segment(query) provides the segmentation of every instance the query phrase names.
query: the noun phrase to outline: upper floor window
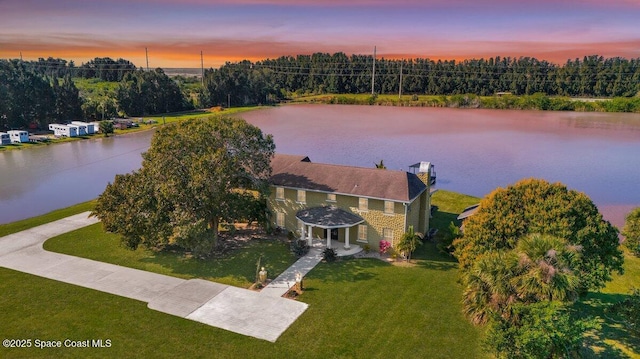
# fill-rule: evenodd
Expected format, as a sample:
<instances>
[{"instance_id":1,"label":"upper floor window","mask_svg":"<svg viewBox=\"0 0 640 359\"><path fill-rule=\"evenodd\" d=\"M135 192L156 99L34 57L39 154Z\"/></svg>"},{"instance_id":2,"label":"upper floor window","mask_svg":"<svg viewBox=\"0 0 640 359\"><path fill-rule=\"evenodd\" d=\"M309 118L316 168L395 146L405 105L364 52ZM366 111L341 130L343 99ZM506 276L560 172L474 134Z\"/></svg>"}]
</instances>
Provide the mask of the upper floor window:
<instances>
[{"instance_id":1,"label":"upper floor window","mask_svg":"<svg viewBox=\"0 0 640 359\"><path fill-rule=\"evenodd\" d=\"M336 194L330 193L328 194L327 195L327 201L334 202L336 201Z\"/></svg>"},{"instance_id":2,"label":"upper floor window","mask_svg":"<svg viewBox=\"0 0 640 359\"><path fill-rule=\"evenodd\" d=\"M297 202L304 203L306 202L306 191L302 190L298 190L297 193Z\"/></svg>"},{"instance_id":3,"label":"upper floor window","mask_svg":"<svg viewBox=\"0 0 640 359\"><path fill-rule=\"evenodd\" d=\"M366 198L359 198L359 207L358 207L360 211L368 211L368 199Z\"/></svg>"},{"instance_id":4,"label":"upper floor window","mask_svg":"<svg viewBox=\"0 0 640 359\"><path fill-rule=\"evenodd\" d=\"M284 188L282 187L276 187L276 200L284 200Z\"/></svg>"},{"instance_id":5,"label":"upper floor window","mask_svg":"<svg viewBox=\"0 0 640 359\"><path fill-rule=\"evenodd\" d=\"M395 210L395 203L392 201L385 201L384 204L384 213L387 214L394 214Z\"/></svg>"}]
</instances>

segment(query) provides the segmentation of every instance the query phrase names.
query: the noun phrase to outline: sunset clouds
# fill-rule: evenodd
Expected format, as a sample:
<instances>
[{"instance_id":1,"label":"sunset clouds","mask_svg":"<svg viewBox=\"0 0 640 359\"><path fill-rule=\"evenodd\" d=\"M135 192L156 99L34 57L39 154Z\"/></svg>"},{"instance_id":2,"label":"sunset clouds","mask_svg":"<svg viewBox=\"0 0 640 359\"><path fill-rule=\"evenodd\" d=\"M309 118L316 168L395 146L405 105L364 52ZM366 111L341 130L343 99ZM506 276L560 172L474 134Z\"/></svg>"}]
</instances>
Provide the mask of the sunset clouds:
<instances>
[{"instance_id":1,"label":"sunset clouds","mask_svg":"<svg viewBox=\"0 0 640 359\"><path fill-rule=\"evenodd\" d=\"M455 59L496 56L530 56L561 63L568 59L595 54L606 56L640 57L640 2L629 0L597 1L593 0L545 0L525 2L498 0L398 0L394 1L372 0L299 0L295 1L275 0L137 0L93 1L65 0L28 0L14 1L0 0L0 58L18 58L21 52L25 60L51 56L72 59L79 63L97 56L124 57L140 66L144 65L145 46L149 49L150 66L173 67L200 67L200 50L205 53L205 67L217 67L223 62L319 52L371 53L374 45L382 57L427 57L435 59Z\"/></svg>"}]
</instances>

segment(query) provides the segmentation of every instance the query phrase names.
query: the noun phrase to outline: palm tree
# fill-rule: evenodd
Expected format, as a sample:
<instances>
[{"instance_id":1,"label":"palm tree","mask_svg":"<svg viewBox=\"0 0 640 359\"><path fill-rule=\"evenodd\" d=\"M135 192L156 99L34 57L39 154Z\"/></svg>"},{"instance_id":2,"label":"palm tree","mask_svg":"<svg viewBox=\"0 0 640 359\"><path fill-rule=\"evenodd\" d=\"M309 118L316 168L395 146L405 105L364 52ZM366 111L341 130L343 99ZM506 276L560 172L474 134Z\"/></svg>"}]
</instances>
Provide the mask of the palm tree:
<instances>
[{"instance_id":1,"label":"palm tree","mask_svg":"<svg viewBox=\"0 0 640 359\"><path fill-rule=\"evenodd\" d=\"M463 295L463 311L474 324L485 324L493 314L509 320L512 315L512 305L516 303L533 303L545 301L572 301L577 297L579 288L579 278L572 269L578 261L580 247L568 245L563 239L547 235L533 234L519 240L515 249L490 252L480 257L462 279L466 286Z\"/></svg>"},{"instance_id":2,"label":"palm tree","mask_svg":"<svg viewBox=\"0 0 640 359\"><path fill-rule=\"evenodd\" d=\"M518 273L518 257L511 251L499 251L485 254L475 262L471 270L464 276L463 281L467 284L463 294L463 310L466 316L475 324L485 324L494 313L504 317L508 317L510 312L510 306L518 301L518 296L511 284L513 279Z\"/></svg>"},{"instance_id":3,"label":"palm tree","mask_svg":"<svg viewBox=\"0 0 640 359\"><path fill-rule=\"evenodd\" d=\"M402 237L396 246L396 249L401 252L408 262L411 257L411 253L416 250L418 246L422 244L420 236L414 232L413 226L409 226L408 231L404 233Z\"/></svg>"},{"instance_id":4,"label":"palm tree","mask_svg":"<svg viewBox=\"0 0 640 359\"><path fill-rule=\"evenodd\" d=\"M552 301L552 300L571 301L577 297L579 289L579 278L576 272L572 269L580 254L581 247L568 245L564 239L548 235L532 234L518 241L515 251L519 258L520 273L514 280L513 284L523 302Z\"/></svg>"}]
</instances>

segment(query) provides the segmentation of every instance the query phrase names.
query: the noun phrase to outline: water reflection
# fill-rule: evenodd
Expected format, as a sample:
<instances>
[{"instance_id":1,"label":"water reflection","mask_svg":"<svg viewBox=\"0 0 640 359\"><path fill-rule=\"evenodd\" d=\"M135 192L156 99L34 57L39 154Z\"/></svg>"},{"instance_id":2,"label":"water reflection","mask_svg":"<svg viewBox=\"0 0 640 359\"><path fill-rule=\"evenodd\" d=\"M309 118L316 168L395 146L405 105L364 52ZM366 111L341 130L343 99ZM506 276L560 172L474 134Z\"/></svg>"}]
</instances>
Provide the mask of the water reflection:
<instances>
[{"instance_id":1,"label":"water reflection","mask_svg":"<svg viewBox=\"0 0 640 359\"><path fill-rule=\"evenodd\" d=\"M432 161L438 170L438 187L482 197L497 187L508 185L523 178L536 177L562 182L590 196L610 220L617 224L623 223L625 211L640 205L640 114L628 114L448 109L444 108L411 108L359 106L294 105L244 113L243 117L274 136L278 153L307 154L312 161L371 167L382 159L389 170L408 170L408 165L421 161ZM0 154L0 224L44 213L48 211L95 198L116 174L129 172L141 166L140 154L148 148L152 132L146 132L106 139L95 139L41 147L22 151L8 151Z\"/></svg>"},{"instance_id":2,"label":"water reflection","mask_svg":"<svg viewBox=\"0 0 640 359\"><path fill-rule=\"evenodd\" d=\"M114 177L118 173L125 173L139 168L141 161L140 154L148 148L152 131L108 138L101 138L39 147L26 150L10 151L0 154L0 224L48 212L52 210L95 198Z\"/></svg>"}]
</instances>

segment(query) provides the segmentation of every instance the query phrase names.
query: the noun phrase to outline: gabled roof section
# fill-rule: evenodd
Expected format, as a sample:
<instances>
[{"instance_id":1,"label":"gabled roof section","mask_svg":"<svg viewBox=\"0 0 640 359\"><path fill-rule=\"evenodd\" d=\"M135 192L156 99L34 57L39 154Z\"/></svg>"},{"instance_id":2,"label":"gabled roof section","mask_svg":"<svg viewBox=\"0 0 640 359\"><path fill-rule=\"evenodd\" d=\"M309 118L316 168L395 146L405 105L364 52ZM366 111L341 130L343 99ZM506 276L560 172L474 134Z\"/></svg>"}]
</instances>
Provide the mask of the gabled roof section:
<instances>
[{"instance_id":1,"label":"gabled roof section","mask_svg":"<svg viewBox=\"0 0 640 359\"><path fill-rule=\"evenodd\" d=\"M338 193L360 197L365 197L404 202L409 202L422 193L427 187L416 175L408 172L349 166L315 163L311 162L308 157L303 156L276 154L272 161L272 170L271 183L277 186Z\"/></svg>"}]
</instances>

